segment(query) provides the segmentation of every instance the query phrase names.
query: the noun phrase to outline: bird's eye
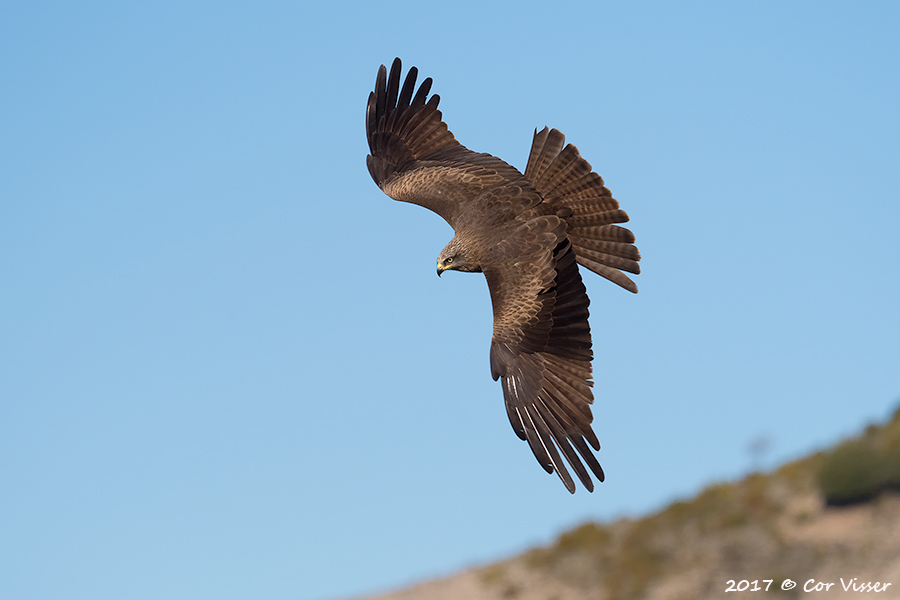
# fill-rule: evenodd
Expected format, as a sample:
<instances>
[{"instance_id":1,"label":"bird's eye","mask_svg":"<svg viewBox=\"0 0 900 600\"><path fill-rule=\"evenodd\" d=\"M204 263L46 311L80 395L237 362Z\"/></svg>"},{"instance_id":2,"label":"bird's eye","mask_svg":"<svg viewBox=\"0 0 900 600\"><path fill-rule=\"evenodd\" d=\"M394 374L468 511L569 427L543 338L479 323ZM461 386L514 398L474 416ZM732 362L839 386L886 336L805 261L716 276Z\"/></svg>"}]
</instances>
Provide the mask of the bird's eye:
<instances>
[{"instance_id":1,"label":"bird's eye","mask_svg":"<svg viewBox=\"0 0 900 600\"><path fill-rule=\"evenodd\" d=\"M452 264L453 260L453 257L450 257L445 260L445 264Z\"/></svg>"}]
</instances>

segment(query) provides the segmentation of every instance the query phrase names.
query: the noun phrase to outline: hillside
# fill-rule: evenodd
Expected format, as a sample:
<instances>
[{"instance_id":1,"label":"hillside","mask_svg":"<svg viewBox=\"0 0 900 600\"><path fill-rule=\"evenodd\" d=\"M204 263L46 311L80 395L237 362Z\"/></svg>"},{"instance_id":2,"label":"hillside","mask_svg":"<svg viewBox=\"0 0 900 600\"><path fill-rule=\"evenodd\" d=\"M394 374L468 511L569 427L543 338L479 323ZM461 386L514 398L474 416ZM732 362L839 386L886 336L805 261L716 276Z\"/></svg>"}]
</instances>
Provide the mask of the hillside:
<instances>
[{"instance_id":1,"label":"hillside","mask_svg":"<svg viewBox=\"0 0 900 600\"><path fill-rule=\"evenodd\" d=\"M710 486L691 500L673 503L658 513L639 519L623 519L607 524L590 522L563 534L551 545L530 550L513 558L381 596L369 600L694 600L704 598L739 598L751 595L754 585L764 589L770 579L769 591L755 596L848 598L859 596L852 588L871 581L869 592L883 598L900 598L900 457L900 409L886 425L868 427L862 434L833 448L787 464L771 473L750 475L741 481ZM797 583L793 589L781 590L785 578ZM731 579L735 588L749 590L725 594Z\"/></svg>"}]
</instances>

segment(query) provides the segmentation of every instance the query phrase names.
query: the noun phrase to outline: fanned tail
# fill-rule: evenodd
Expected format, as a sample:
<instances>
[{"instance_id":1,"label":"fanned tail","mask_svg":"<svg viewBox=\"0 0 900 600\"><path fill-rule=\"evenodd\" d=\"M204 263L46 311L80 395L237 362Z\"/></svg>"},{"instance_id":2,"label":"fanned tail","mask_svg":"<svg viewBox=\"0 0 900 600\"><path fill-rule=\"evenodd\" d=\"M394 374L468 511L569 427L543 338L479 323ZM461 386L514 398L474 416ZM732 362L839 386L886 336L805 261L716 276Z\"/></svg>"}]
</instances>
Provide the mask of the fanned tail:
<instances>
[{"instance_id":1,"label":"fanned tail","mask_svg":"<svg viewBox=\"0 0 900 600\"><path fill-rule=\"evenodd\" d=\"M624 272L640 274L640 253L634 245L635 239L631 231L615 224L628 222L629 218L605 186L602 179L572 144L565 145L565 136L556 129L545 128L535 134L525 173L547 202L559 209L567 224L569 238L572 243L578 263L631 292L637 293L637 286Z\"/></svg>"}]
</instances>

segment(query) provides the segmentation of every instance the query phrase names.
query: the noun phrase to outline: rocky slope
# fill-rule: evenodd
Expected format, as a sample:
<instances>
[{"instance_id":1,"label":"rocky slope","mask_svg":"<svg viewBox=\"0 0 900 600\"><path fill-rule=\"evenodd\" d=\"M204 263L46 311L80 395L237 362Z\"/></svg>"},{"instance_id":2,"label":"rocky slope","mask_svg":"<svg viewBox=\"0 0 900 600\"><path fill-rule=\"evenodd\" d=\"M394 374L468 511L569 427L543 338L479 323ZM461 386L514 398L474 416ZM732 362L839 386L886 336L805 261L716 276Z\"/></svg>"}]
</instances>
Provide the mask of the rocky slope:
<instances>
[{"instance_id":1,"label":"rocky slope","mask_svg":"<svg viewBox=\"0 0 900 600\"><path fill-rule=\"evenodd\" d=\"M891 484L862 495L866 500L837 507L827 505L822 473L846 472L855 486L861 471L885 472L888 467L842 463L841 449L862 444L900 457L900 411L884 427L871 426L856 439L845 442L833 450L790 463L771 473L752 475L738 482L713 485L689 501L675 503L655 514L639 519L623 519L608 524L588 523L563 534L551 546L533 549L510 559L384 595L372 600L695 600L704 598L777 597L857 598L861 592L883 598L900 598L900 495ZM833 476L827 485L836 486Z\"/></svg>"}]
</instances>

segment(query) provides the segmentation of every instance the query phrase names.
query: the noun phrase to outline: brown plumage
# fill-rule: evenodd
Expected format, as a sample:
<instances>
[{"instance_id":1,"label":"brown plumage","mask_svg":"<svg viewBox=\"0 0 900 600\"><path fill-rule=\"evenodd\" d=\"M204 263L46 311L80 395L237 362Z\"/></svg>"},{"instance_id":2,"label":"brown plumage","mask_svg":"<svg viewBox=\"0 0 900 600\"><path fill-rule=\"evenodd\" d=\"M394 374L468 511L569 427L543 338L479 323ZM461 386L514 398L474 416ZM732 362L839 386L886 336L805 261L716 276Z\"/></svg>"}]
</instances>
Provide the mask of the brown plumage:
<instances>
[{"instance_id":1,"label":"brown plumage","mask_svg":"<svg viewBox=\"0 0 900 600\"><path fill-rule=\"evenodd\" d=\"M438 109L439 95L428 96L433 81L427 77L415 91L417 68L411 68L401 88L401 61L395 58L389 74L382 64L367 106L366 129L370 152L366 163L375 182L391 198L424 206L442 216L454 229L455 235L438 257L438 275L445 270L485 273L495 314L490 359L492 378L501 380L509 421L520 439L525 440L546 472L556 472L571 493L576 487L561 457L571 465L582 484L591 492L594 486L585 464L601 482L605 475L591 449L601 449L592 426L591 336L588 321L589 300L577 265L583 266L636 294L637 286L622 272L639 273L639 255L632 232L615 224L627 222L628 217L578 150L556 129L536 132L524 175L501 159L464 148L447 128Z\"/></svg>"}]
</instances>

